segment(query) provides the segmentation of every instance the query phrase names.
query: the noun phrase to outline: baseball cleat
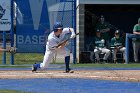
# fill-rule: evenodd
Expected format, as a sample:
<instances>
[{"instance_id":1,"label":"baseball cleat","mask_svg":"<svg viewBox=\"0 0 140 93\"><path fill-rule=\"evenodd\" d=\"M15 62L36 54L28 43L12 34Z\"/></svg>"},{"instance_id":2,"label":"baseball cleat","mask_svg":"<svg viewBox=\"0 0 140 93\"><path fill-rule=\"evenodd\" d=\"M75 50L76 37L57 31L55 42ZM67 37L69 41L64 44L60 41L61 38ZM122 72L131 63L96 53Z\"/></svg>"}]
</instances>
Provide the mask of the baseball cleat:
<instances>
[{"instance_id":1,"label":"baseball cleat","mask_svg":"<svg viewBox=\"0 0 140 93\"><path fill-rule=\"evenodd\" d=\"M67 68L66 73L74 73L74 71L70 69L68 69Z\"/></svg>"},{"instance_id":2,"label":"baseball cleat","mask_svg":"<svg viewBox=\"0 0 140 93\"><path fill-rule=\"evenodd\" d=\"M70 70L69 73L74 73L74 71L72 70Z\"/></svg>"},{"instance_id":3,"label":"baseball cleat","mask_svg":"<svg viewBox=\"0 0 140 93\"><path fill-rule=\"evenodd\" d=\"M37 67L35 65L36 63L32 65L32 72L36 72L37 71Z\"/></svg>"}]
</instances>

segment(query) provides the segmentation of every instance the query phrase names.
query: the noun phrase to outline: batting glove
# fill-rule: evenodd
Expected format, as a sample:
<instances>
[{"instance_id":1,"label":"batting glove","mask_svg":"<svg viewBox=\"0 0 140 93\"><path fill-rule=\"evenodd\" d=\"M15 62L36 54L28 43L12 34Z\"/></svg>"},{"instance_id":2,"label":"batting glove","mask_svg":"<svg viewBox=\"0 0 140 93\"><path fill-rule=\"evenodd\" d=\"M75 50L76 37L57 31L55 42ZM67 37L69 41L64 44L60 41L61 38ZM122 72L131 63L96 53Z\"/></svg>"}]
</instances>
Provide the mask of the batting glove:
<instances>
[{"instance_id":1,"label":"batting glove","mask_svg":"<svg viewBox=\"0 0 140 93\"><path fill-rule=\"evenodd\" d=\"M74 32L73 31L70 38L72 39L76 37L74 36L76 36Z\"/></svg>"}]
</instances>

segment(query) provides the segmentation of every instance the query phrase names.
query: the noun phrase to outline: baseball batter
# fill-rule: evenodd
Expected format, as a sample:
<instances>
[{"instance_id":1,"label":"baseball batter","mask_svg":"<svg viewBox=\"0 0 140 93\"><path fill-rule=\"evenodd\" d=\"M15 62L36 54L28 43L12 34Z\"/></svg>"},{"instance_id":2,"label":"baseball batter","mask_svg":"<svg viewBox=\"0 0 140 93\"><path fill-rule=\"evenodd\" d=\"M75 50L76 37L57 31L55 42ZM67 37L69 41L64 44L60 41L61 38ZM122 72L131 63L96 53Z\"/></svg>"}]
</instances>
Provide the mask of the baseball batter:
<instances>
[{"instance_id":1,"label":"baseball batter","mask_svg":"<svg viewBox=\"0 0 140 93\"><path fill-rule=\"evenodd\" d=\"M49 34L47 43L46 44L46 49L43 61L42 63L37 63L33 64L32 68L32 72L34 72L39 68L43 69L48 67L48 66L52 60L55 53L58 52L56 53L64 55L65 59L65 63L66 69L65 68L66 73L73 72L70 68L69 66L70 62L70 51L69 49L65 47L66 43L66 42L62 44L59 46L58 45L64 38L64 37L66 34L71 32L71 37L69 38L75 38L75 33L73 28L63 28L63 24L62 26L61 22L57 22L54 24L53 31Z\"/></svg>"}]
</instances>

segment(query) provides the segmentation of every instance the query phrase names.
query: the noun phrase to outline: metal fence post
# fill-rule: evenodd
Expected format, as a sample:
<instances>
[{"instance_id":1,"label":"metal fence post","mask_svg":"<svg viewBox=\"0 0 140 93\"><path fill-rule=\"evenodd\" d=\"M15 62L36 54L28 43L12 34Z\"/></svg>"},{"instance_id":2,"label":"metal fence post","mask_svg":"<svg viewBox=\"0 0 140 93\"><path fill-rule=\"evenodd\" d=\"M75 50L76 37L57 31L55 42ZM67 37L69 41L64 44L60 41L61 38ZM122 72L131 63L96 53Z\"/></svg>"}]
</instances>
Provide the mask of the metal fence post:
<instances>
[{"instance_id":1,"label":"metal fence post","mask_svg":"<svg viewBox=\"0 0 140 93\"><path fill-rule=\"evenodd\" d=\"M74 0L74 24L75 34L76 32L76 0ZM76 51L77 53L76 48L76 37L74 40L74 52L73 63L76 64L77 63L76 60L77 62L76 58L77 60L76 55Z\"/></svg>"},{"instance_id":2,"label":"metal fence post","mask_svg":"<svg viewBox=\"0 0 140 93\"><path fill-rule=\"evenodd\" d=\"M6 31L3 31L3 48L6 49ZM6 64L6 51L4 51L3 54L3 64Z\"/></svg>"},{"instance_id":3,"label":"metal fence post","mask_svg":"<svg viewBox=\"0 0 140 93\"><path fill-rule=\"evenodd\" d=\"M13 47L14 41L14 35L13 28L14 30L13 25L13 3L14 5L13 0L11 0L11 29L10 33L11 45L9 46ZM12 53L10 53L10 64L13 65L14 65L14 54Z\"/></svg>"}]
</instances>

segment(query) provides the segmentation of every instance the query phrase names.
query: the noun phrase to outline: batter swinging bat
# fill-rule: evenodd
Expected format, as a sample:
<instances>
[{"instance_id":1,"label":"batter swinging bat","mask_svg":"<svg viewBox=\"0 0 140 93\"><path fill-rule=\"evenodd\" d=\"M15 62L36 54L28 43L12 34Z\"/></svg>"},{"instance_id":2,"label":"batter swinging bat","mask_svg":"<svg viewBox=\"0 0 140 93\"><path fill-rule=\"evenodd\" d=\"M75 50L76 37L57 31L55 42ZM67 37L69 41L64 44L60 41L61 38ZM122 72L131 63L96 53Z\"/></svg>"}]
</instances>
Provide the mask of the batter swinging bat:
<instances>
[{"instance_id":1,"label":"batter swinging bat","mask_svg":"<svg viewBox=\"0 0 140 93\"><path fill-rule=\"evenodd\" d=\"M59 43L56 47L57 48L65 43L71 39L69 38ZM76 36L80 34L78 33L76 33Z\"/></svg>"}]
</instances>

